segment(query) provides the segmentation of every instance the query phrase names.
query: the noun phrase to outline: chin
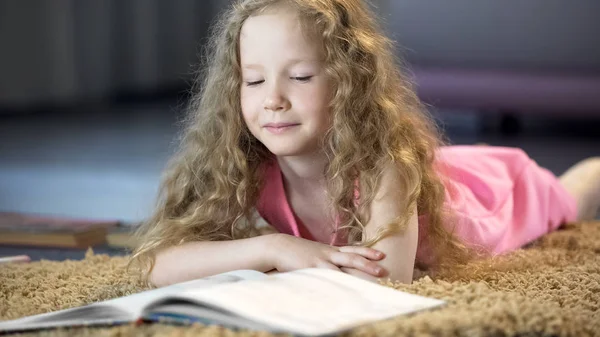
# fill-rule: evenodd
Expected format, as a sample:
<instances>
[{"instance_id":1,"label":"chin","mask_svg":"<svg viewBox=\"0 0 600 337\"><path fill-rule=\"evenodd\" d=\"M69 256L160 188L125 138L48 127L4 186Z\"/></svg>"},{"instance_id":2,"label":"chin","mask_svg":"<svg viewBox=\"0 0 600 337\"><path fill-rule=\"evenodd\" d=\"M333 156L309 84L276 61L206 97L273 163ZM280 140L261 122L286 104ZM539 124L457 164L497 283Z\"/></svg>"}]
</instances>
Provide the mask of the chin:
<instances>
[{"instance_id":1,"label":"chin","mask_svg":"<svg viewBox=\"0 0 600 337\"><path fill-rule=\"evenodd\" d=\"M275 155L279 157L286 156L299 156L304 154L311 153L305 148L297 145L301 144L276 144L278 145L272 144L265 144L269 151Z\"/></svg>"},{"instance_id":2,"label":"chin","mask_svg":"<svg viewBox=\"0 0 600 337\"><path fill-rule=\"evenodd\" d=\"M276 156L280 157L297 156L301 155L306 152L292 149L287 149L268 147L271 153L272 153Z\"/></svg>"}]
</instances>

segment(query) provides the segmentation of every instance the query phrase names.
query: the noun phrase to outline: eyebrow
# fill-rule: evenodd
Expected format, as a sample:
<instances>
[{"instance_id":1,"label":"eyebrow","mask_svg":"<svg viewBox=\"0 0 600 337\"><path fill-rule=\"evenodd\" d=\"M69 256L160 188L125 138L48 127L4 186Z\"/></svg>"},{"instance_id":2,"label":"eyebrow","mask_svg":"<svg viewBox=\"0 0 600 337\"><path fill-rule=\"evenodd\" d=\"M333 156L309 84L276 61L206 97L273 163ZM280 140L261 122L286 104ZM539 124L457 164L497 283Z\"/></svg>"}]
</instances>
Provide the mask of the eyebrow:
<instances>
[{"instance_id":1,"label":"eyebrow","mask_svg":"<svg viewBox=\"0 0 600 337\"><path fill-rule=\"evenodd\" d=\"M318 63L319 61L315 59L293 59L289 61L288 61L285 67L289 67L303 62L310 63ZM244 69L257 69L259 70L265 68L261 65L257 64L246 64L241 67Z\"/></svg>"}]
</instances>

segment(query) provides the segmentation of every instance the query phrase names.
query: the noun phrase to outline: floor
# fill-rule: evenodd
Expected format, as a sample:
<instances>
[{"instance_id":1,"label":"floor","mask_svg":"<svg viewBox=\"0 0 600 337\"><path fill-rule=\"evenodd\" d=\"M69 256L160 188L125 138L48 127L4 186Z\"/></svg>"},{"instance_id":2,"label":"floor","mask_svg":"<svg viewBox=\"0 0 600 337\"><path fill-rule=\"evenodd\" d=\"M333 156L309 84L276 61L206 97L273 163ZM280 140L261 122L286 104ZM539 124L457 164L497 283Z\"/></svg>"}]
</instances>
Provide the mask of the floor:
<instances>
[{"instance_id":1,"label":"floor","mask_svg":"<svg viewBox=\"0 0 600 337\"><path fill-rule=\"evenodd\" d=\"M0 114L0 211L29 212L98 219L117 219L127 222L139 221L149 214L153 205L162 169L176 145L177 123L181 118L180 100L169 98L153 101L137 101L74 107L57 111L38 111L34 113ZM546 116L539 113L533 116L520 116L520 133L506 118L503 125L514 134L508 135L498 131L501 117L488 112L442 110L433 112L452 144L470 144L481 142L496 145L521 147L541 165L559 175L576 161L587 157L600 155L600 117ZM43 257L51 259L82 258L84 252L78 251L26 250L37 258ZM20 248L0 246L0 257L26 251ZM106 249L110 253L119 253Z\"/></svg>"}]
</instances>

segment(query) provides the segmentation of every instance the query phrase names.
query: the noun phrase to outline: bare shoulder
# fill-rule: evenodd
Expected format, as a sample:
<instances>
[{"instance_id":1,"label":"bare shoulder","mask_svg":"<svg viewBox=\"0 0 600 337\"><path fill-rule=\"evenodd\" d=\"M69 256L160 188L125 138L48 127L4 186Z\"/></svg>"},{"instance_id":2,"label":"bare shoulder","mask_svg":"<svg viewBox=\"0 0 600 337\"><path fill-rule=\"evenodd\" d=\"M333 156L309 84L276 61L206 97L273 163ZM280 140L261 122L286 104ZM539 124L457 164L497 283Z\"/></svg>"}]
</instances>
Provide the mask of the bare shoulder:
<instances>
[{"instance_id":1,"label":"bare shoulder","mask_svg":"<svg viewBox=\"0 0 600 337\"><path fill-rule=\"evenodd\" d=\"M388 163L384 168L382 172L381 177L377 191L375 197L375 201L381 201L398 202L405 197L404 189L402 185L402 178L401 173L398 167L393 163Z\"/></svg>"},{"instance_id":2,"label":"bare shoulder","mask_svg":"<svg viewBox=\"0 0 600 337\"><path fill-rule=\"evenodd\" d=\"M375 196L370 206L370 218L366 226L365 234L369 237L377 236L376 233L387 227L392 223L406 222L398 220L405 219L403 220L411 219L417 212L416 205L407 205L408 197L399 168L392 163L384 168Z\"/></svg>"},{"instance_id":3,"label":"bare shoulder","mask_svg":"<svg viewBox=\"0 0 600 337\"><path fill-rule=\"evenodd\" d=\"M410 283L413 276L418 240L418 213L416 204L407 205L407 196L402 181L401 173L395 165L384 168L376 196L371 205L371 216L365 228L366 239L380 239L373 244L372 248L384 252L387 257L379 263L387 272L386 276L393 280ZM382 237L378 235L388 229L392 231Z\"/></svg>"}]
</instances>

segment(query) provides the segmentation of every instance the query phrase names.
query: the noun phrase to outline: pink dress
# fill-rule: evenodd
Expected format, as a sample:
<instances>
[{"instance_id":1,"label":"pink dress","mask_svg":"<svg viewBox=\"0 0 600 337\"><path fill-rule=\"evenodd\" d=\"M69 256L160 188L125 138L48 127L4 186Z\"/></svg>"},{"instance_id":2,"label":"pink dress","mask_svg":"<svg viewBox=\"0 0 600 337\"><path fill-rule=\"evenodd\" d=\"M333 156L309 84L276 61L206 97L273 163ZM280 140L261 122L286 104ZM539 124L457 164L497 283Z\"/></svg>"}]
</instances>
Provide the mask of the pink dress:
<instances>
[{"instance_id":1,"label":"pink dress","mask_svg":"<svg viewBox=\"0 0 600 337\"><path fill-rule=\"evenodd\" d=\"M454 232L465 244L480 247L495 255L516 249L555 229L565 222L572 222L577 218L576 200L565 190L554 175L546 169L540 167L521 150L516 148L485 146L448 146L439 149L437 160L444 168L447 177L445 206L449 208L456 217ZM277 162L273 161L265 170L265 183L257 205L258 212L268 223L280 232L308 239L314 240L299 218L295 215L286 198L282 175ZM425 217L421 216L419 220L419 243L417 251L417 261L428 261L427 224ZM334 233L328 243L334 245L345 245L345 240Z\"/></svg>"}]
</instances>

